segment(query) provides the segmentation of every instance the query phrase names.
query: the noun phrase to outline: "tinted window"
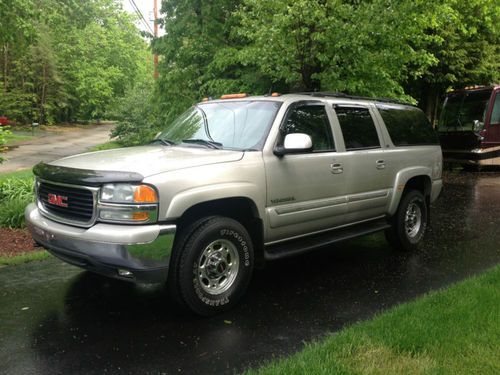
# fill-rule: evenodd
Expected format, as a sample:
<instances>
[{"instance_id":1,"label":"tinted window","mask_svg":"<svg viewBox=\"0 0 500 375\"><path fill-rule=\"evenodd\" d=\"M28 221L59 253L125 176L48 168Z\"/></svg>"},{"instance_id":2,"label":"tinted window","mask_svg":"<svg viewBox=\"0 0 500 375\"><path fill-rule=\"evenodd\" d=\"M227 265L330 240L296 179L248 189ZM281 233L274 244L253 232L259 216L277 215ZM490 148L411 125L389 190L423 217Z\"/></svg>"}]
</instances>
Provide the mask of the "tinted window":
<instances>
[{"instance_id":1,"label":"tinted window","mask_svg":"<svg viewBox=\"0 0 500 375\"><path fill-rule=\"evenodd\" d=\"M346 150L353 150L367 148L375 148L380 147L380 144L377 132L372 118L367 108L338 106L334 108L337 115L344 138Z\"/></svg>"},{"instance_id":2,"label":"tinted window","mask_svg":"<svg viewBox=\"0 0 500 375\"><path fill-rule=\"evenodd\" d=\"M311 137L313 145L313 151L335 150L329 122L325 109L323 105L301 105L292 109L289 113L285 122L282 127L280 144L282 145L286 134L299 133L303 133L307 134Z\"/></svg>"},{"instance_id":3,"label":"tinted window","mask_svg":"<svg viewBox=\"0 0 500 375\"><path fill-rule=\"evenodd\" d=\"M497 92L494 104L492 111L490 122L490 124L500 124L500 92Z\"/></svg>"},{"instance_id":4,"label":"tinted window","mask_svg":"<svg viewBox=\"0 0 500 375\"><path fill-rule=\"evenodd\" d=\"M413 107L400 106L382 105L376 105L382 117L391 138L395 146L417 145L434 144L438 144L438 139L436 134L430 123L425 115L420 109Z\"/></svg>"},{"instance_id":5,"label":"tinted window","mask_svg":"<svg viewBox=\"0 0 500 375\"><path fill-rule=\"evenodd\" d=\"M484 122L488 104L491 94L491 90L486 91L469 91L453 93L448 94L444 105L439 124L439 131L468 131L473 130L473 126L474 120L478 120Z\"/></svg>"}]
</instances>

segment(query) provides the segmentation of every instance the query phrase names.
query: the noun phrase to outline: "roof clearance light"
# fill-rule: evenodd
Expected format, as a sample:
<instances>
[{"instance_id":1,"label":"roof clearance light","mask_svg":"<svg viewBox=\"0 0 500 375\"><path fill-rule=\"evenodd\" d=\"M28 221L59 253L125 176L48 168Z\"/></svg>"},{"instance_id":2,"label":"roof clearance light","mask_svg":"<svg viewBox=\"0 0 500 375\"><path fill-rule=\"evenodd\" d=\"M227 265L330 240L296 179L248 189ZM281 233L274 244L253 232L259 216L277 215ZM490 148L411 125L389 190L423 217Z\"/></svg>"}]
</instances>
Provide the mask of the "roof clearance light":
<instances>
[{"instance_id":1,"label":"roof clearance light","mask_svg":"<svg viewBox=\"0 0 500 375\"><path fill-rule=\"evenodd\" d=\"M281 94L277 92L274 92L270 95L273 97L277 97L281 95Z\"/></svg>"},{"instance_id":2,"label":"roof clearance light","mask_svg":"<svg viewBox=\"0 0 500 375\"><path fill-rule=\"evenodd\" d=\"M222 94L221 99L231 99L244 98L248 96L246 93L238 93L236 94L229 94L223 95Z\"/></svg>"}]
</instances>

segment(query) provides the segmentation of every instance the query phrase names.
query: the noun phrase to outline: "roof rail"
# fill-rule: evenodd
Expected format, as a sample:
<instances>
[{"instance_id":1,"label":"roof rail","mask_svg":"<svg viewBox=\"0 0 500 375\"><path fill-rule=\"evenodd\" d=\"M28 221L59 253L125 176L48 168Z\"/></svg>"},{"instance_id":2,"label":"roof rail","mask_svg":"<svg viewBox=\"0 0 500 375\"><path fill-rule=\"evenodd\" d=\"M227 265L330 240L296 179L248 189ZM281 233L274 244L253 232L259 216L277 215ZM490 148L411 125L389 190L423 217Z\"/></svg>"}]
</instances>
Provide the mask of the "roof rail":
<instances>
[{"instance_id":1,"label":"roof rail","mask_svg":"<svg viewBox=\"0 0 500 375\"><path fill-rule=\"evenodd\" d=\"M391 103L407 105L412 105L400 100L388 98L384 98L370 97L350 95L340 92L297 92L293 94L307 95L315 97L331 97L342 98L362 100L368 100Z\"/></svg>"}]
</instances>

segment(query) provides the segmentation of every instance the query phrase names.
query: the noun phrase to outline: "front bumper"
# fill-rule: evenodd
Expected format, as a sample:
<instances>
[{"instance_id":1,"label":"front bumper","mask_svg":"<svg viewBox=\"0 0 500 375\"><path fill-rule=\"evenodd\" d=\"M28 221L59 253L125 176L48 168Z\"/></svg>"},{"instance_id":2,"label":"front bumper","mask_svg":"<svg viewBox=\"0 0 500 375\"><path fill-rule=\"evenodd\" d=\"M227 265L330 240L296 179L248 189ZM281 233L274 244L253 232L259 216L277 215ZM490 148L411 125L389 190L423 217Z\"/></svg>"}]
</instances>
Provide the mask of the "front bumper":
<instances>
[{"instance_id":1,"label":"front bumper","mask_svg":"<svg viewBox=\"0 0 500 375\"><path fill-rule=\"evenodd\" d=\"M25 210L26 224L34 239L54 255L66 262L106 276L146 283L160 283L166 280L169 262L176 230L176 225L123 225L99 223L89 228L83 228L62 224L51 220L43 216L36 205L32 202Z\"/></svg>"}]
</instances>

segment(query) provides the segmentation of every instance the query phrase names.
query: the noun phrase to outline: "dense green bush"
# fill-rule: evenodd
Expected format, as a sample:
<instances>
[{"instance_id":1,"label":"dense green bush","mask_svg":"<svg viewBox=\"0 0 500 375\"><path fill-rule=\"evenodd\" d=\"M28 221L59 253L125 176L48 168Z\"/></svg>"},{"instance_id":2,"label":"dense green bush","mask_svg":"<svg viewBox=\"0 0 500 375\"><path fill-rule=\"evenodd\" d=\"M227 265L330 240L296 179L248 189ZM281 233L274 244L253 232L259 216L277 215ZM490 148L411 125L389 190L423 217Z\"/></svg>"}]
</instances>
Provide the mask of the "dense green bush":
<instances>
[{"instance_id":1,"label":"dense green bush","mask_svg":"<svg viewBox=\"0 0 500 375\"><path fill-rule=\"evenodd\" d=\"M25 208L30 202L34 201L33 188L33 177L20 179L10 178L0 182L0 227L21 228L25 226L24 213Z\"/></svg>"},{"instance_id":2,"label":"dense green bush","mask_svg":"<svg viewBox=\"0 0 500 375\"><path fill-rule=\"evenodd\" d=\"M25 226L24 211L26 207L32 200L15 197L4 202L0 203L0 227L17 228L22 228Z\"/></svg>"},{"instance_id":3,"label":"dense green bush","mask_svg":"<svg viewBox=\"0 0 500 375\"><path fill-rule=\"evenodd\" d=\"M10 134L10 132L7 127L4 127L0 126L0 154L1 154L3 150L3 146L4 146L6 142L5 135ZM4 160L1 155L0 156L0 165Z\"/></svg>"}]
</instances>

